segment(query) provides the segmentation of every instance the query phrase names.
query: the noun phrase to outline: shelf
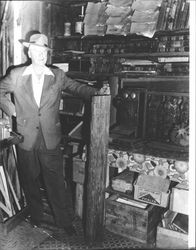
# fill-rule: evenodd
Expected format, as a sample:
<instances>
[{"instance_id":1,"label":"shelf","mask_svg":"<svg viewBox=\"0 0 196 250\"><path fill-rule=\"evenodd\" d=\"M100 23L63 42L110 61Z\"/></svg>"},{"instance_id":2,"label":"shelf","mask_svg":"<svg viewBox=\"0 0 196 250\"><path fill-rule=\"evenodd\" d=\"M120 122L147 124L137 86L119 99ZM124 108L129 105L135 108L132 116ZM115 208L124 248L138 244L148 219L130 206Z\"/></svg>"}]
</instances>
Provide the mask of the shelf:
<instances>
[{"instance_id":1,"label":"shelf","mask_svg":"<svg viewBox=\"0 0 196 250\"><path fill-rule=\"evenodd\" d=\"M136 83L137 82L171 82L175 83L181 81L179 82L184 82L188 83L189 81L189 76L161 76L157 75L155 76L148 76L150 77L142 76L141 77L134 79L136 78L132 79L127 79L127 81Z\"/></svg>"},{"instance_id":2,"label":"shelf","mask_svg":"<svg viewBox=\"0 0 196 250\"><path fill-rule=\"evenodd\" d=\"M135 58L158 57L189 57L189 52L161 52L163 53L157 52L149 52L147 53L132 53L114 54L84 54L81 56L86 57L106 57L104 56L113 57L130 57Z\"/></svg>"},{"instance_id":3,"label":"shelf","mask_svg":"<svg viewBox=\"0 0 196 250\"><path fill-rule=\"evenodd\" d=\"M164 30L156 31L155 35L154 34L154 38L156 36L163 35L176 35L189 34L189 30L187 27L186 29L172 30Z\"/></svg>"},{"instance_id":4,"label":"shelf","mask_svg":"<svg viewBox=\"0 0 196 250\"><path fill-rule=\"evenodd\" d=\"M116 57L136 57L140 58L151 57L182 57L187 56L187 57L189 56L189 52L161 52L163 53L157 52L154 52L150 53L133 53L119 54L113 55Z\"/></svg>"},{"instance_id":5,"label":"shelf","mask_svg":"<svg viewBox=\"0 0 196 250\"><path fill-rule=\"evenodd\" d=\"M109 77L117 76L118 77L119 76L123 78L132 77L127 80L130 82L173 82L189 82L189 76L165 76L158 75L156 74L142 75L136 72L134 73L136 74L129 74L128 72L124 73L120 72L108 73L97 73L91 74L87 72L75 71L69 71L68 73L67 71L67 76L72 77L78 77L87 79L92 80L97 80L97 78L105 79Z\"/></svg>"},{"instance_id":6,"label":"shelf","mask_svg":"<svg viewBox=\"0 0 196 250\"><path fill-rule=\"evenodd\" d=\"M184 29L182 30L168 30L156 31L153 37L154 38L149 38L141 35L133 34L128 34L127 36L119 35L113 35L111 34L107 35L107 34L102 36L94 35L89 35L83 36L85 35L80 35L62 36L56 36L55 38L51 38L53 39L57 38L58 39L80 39L85 40L85 39L89 40L94 39L110 39L119 40L119 38L126 39L143 39L150 40L157 37L157 36L168 35L176 35L189 34L189 29Z\"/></svg>"},{"instance_id":7,"label":"shelf","mask_svg":"<svg viewBox=\"0 0 196 250\"><path fill-rule=\"evenodd\" d=\"M135 143L130 139L130 141L126 141L122 139L114 139L113 141L109 143L109 149L120 151L130 152L131 153L136 153L145 155L149 155L154 157L165 158L172 160L183 161L188 161L189 159L189 152L187 152L187 146L183 151L183 147L173 146L169 146L171 145L165 143L153 142L145 140L144 140L140 142L139 141Z\"/></svg>"},{"instance_id":8,"label":"shelf","mask_svg":"<svg viewBox=\"0 0 196 250\"><path fill-rule=\"evenodd\" d=\"M80 39L83 37L80 35L71 35L69 36L57 36L52 38L53 40L56 39L63 39L67 40L74 39Z\"/></svg>"},{"instance_id":9,"label":"shelf","mask_svg":"<svg viewBox=\"0 0 196 250\"><path fill-rule=\"evenodd\" d=\"M78 112L74 114L75 113L62 111L60 109L59 114L61 115L72 116L76 117L75 116L79 117L83 117L83 114L79 113Z\"/></svg>"},{"instance_id":10,"label":"shelf","mask_svg":"<svg viewBox=\"0 0 196 250\"><path fill-rule=\"evenodd\" d=\"M100 78L104 80L105 79L108 77L114 76L116 74L114 73L97 73L91 74L87 72L75 71L68 71L67 74L67 76L72 77L78 77L76 78L80 77L80 78L84 77L86 79L93 80L97 80L97 78Z\"/></svg>"}]
</instances>

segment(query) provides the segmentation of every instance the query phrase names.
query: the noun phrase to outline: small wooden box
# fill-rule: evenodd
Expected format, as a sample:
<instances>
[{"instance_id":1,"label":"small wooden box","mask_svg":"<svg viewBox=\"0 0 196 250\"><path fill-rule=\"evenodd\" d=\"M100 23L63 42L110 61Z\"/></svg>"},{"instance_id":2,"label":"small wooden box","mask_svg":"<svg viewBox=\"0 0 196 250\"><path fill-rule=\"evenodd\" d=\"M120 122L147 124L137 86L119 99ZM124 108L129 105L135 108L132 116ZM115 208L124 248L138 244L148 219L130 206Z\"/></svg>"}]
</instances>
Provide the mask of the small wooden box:
<instances>
[{"instance_id":1,"label":"small wooden box","mask_svg":"<svg viewBox=\"0 0 196 250\"><path fill-rule=\"evenodd\" d=\"M84 183L85 175L85 164L86 162L79 158L75 158L77 157L73 158L73 181L77 183L83 184Z\"/></svg>"},{"instance_id":2,"label":"small wooden box","mask_svg":"<svg viewBox=\"0 0 196 250\"><path fill-rule=\"evenodd\" d=\"M188 249L188 235L183 233L178 232L170 229L164 228L159 225L157 228L157 233L156 246L157 248L170 249Z\"/></svg>"},{"instance_id":3,"label":"small wooden box","mask_svg":"<svg viewBox=\"0 0 196 250\"><path fill-rule=\"evenodd\" d=\"M146 209L141 208L121 203L115 200L120 196L114 195L106 199L106 228L110 231L117 234L121 235L136 241L150 245L154 244L156 240L156 236L157 226L161 219L161 213L163 209L159 207L149 204Z\"/></svg>"}]
</instances>

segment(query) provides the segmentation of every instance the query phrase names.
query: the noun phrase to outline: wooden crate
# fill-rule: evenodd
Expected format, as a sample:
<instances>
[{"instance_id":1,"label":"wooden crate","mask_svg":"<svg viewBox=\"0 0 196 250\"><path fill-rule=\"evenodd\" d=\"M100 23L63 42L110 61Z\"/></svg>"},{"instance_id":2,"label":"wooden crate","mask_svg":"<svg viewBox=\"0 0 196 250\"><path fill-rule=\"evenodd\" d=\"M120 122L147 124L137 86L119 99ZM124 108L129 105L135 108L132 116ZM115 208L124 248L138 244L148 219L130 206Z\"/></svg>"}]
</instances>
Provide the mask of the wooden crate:
<instances>
[{"instance_id":1,"label":"wooden crate","mask_svg":"<svg viewBox=\"0 0 196 250\"><path fill-rule=\"evenodd\" d=\"M106 217L105 215L106 223L106 228L110 231L126 237L136 241L150 245L155 244L156 238L157 225L161 219L161 213L163 210L163 208L149 204L146 209L136 207L118 202L115 200L120 196L116 195L113 195L106 200Z\"/></svg>"},{"instance_id":2,"label":"wooden crate","mask_svg":"<svg viewBox=\"0 0 196 250\"><path fill-rule=\"evenodd\" d=\"M15 215L8 219L8 220L4 222L0 222L0 235L3 234L1 235L5 236L10 232L19 224L20 224L20 222L24 220L25 216L26 218L29 213L29 211L28 207L26 207L20 211Z\"/></svg>"},{"instance_id":3,"label":"wooden crate","mask_svg":"<svg viewBox=\"0 0 196 250\"><path fill-rule=\"evenodd\" d=\"M172 249L188 249L188 235L186 234L175 231L165 228L164 228L159 225L157 228L157 232L156 245L157 248Z\"/></svg>"}]
</instances>

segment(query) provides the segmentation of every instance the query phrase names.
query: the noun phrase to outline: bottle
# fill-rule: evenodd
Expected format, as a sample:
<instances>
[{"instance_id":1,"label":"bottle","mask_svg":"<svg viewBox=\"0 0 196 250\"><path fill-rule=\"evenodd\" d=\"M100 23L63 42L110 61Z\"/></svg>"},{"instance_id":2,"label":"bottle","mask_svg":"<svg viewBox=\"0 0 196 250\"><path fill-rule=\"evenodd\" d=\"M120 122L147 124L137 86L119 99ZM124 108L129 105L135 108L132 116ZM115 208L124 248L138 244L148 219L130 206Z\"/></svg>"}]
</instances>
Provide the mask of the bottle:
<instances>
[{"instance_id":1,"label":"bottle","mask_svg":"<svg viewBox=\"0 0 196 250\"><path fill-rule=\"evenodd\" d=\"M83 34L83 26L84 12L84 5L82 5L81 12L81 13L78 17L76 22L75 23L75 33L78 34Z\"/></svg>"}]
</instances>

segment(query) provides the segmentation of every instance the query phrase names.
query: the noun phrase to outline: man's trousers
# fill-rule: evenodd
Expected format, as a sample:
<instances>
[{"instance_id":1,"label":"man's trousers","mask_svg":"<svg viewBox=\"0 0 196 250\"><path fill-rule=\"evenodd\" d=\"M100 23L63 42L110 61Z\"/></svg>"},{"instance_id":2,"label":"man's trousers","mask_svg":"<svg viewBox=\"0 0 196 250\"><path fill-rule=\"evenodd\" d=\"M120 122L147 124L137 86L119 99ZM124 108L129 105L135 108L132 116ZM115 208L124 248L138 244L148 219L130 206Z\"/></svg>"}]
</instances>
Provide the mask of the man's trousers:
<instances>
[{"instance_id":1,"label":"man's trousers","mask_svg":"<svg viewBox=\"0 0 196 250\"><path fill-rule=\"evenodd\" d=\"M39 177L41 173L43 179L45 188L48 198L50 204L52 208L57 226L62 227L71 225L73 218L73 212L71 192L68 184L67 186L63 174L63 158L62 153L59 147L54 150L48 150L42 147L38 147L31 151L27 151L18 147L19 167L19 172L26 199L30 210L30 214L33 221L39 223L42 218L43 214L43 208L41 195L40 190L40 179Z\"/></svg>"}]
</instances>

